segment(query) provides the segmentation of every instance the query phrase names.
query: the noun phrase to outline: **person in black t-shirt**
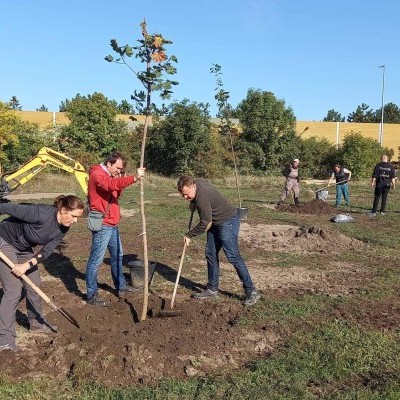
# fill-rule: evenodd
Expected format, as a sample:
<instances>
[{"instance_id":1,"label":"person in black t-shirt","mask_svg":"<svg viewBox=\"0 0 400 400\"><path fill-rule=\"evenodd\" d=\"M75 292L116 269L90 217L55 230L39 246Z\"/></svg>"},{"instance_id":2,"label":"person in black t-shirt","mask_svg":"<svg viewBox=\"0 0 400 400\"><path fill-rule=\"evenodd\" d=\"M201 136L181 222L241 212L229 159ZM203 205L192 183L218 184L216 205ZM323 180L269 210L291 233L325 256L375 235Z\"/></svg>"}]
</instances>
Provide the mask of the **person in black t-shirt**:
<instances>
[{"instance_id":1,"label":"person in black t-shirt","mask_svg":"<svg viewBox=\"0 0 400 400\"><path fill-rule=\"evenodd\" d=\"M388 158L387 155L382 155L381 160L375 167L372 176L371 185L374 189L374 196L373 207L369 216L374 218L377 214L377 210L380 198L381 200L380 214L385 216L385 211L387 199L389 192L391 187L395 188L396 176L394 168L392 164L388 162Z\"/></svg>"}]
</instances>

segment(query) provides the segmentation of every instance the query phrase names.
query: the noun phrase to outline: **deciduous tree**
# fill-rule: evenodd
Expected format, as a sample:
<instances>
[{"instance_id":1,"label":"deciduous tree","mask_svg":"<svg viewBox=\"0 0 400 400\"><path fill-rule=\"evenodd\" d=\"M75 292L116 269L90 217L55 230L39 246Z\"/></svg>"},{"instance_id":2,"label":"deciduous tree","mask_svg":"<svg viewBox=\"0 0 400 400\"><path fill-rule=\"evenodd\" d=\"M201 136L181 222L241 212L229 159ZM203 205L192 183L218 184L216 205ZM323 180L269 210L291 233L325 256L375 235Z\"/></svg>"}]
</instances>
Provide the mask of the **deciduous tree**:
<instances>
[{"instance_id":1,"label":"deciduous tree","mask_svg":"<svg viewBox=\"0 0 400 400\"><path fill-rule=\"evenodd\" d=\"M246 141L255 145L264 152L265 161L265 165L260 165L260 157L255 158L253 164L256 169L269 170L276 165L279 157L277 151L279 140L282 135L291 131L295 131L295 123L296 119L291 107L286 107L285 101L277 99L273 93L260 90L249 89L247 96L239 105L237 109L241 125L243 129L242 140Z\"/></svg>"},{"instance_id":2,"label":"deciduous tree","mask_svg":"<svg viewBox=\"0 0 400 400\"><path fill-rule=\"evenodd\" d=\"M227 135L229 136L231 152L235 175L235 179L238 199L238 204L239 208L242 208L242 203L240 191L239 176L238 167L237 163L235 150L234 145L234 140L233 129L231 120L232 108L229 103L230 93L224 89L224 86L222 80L222 75L221 66L217 64L213 64L210 70L210 72L214 74L216 78L215 98L217 102L218 110L218 116L220 119L220 124L219 126L221 135Z\"/></svg>"},{"instance_id":3,"label":"deciduous tree","mask_svg":"<svg viewBox=\"0 0 400 400\"><path fill-rule=\"evenodd\" d=\"M386 148L383 149L377 140L370 138L363 137L360 132L351 131L350 133L345 136L340 151L342 162L347 168L351 170L355 178L365 178L371 176L374 166L379 160L380 156L384 153L388 155L390 160L394 153L393 150Z\"/></svg>"},{"instance_id":4,"label":"deciduous tree","mask_svg":"<svg viewBox=\"0 0 400 400\"><path fill-rule=\"evenodd\" d=\"M149 123L149 119L153 111L157 110L156 104L152 102L152 92L159 92L161 99L169 99L171 95L173 85L177 85L179 82L168 79L166 76L176 74L176 67L172 64L177 62L177 58L172 55L168 57L165 46L172 43L159 33L149 34L147 30L147 24L144 19L141 24L141 28L142 38L138 40L139 45L135 46L125 45L120 47L116 39L112 39L110 44L114 52L118 53L118 58L114 59L112 55L105 56L106 61L125 65L135 76L140 82L142 86L142 90L135 90L131 98L135 101L138 112L145 115L140 163L140 167L144 168L144 161L146 141ZM145 215L144 206L144 185L143 180L140 180L141 210L143 235L144 259L145 272L144 277L145 286L144 289L144 298L141 319L145 320L147 315L148 293L148 258ZM144 70L137 70L128 63L127 59L133 57L137 59L145 66Z\"/></svg>"},{"instance_id":5,"label":"deciduous tree","mask_svg":"<svg viewBox=\"0 0 400 400\"><path fill-rule=\"evenodd\" d=\"M211 126L208 105L201 103L190 102L187 98L182 101L174 103L170 105L168 114L151 128L151 133L147 152L148 158L148 164L151 169L167 176L183 174L196 174L195 167L197 160L210 149Z\"/></svg>"},{"instance_id":6,"label":"deciduous tree","mask_svg":"<svg viewBox=\"0 0 400 400\"><path fill-rule=\"evenodd\" d=\"M14 143L18 142L17 133L17 129L18 123L20 119L10 105L2 102L0 102L0 173L3 162L7 159L6 155L4 151L4 147L9 143Z\"/></svg>"},{"instance_id":7,"label":"deciduous tree","mask_svg":"<svg viewBox=\"0 0 400 400\"><path fill-rule=\"evenodd\" d=\"M128 132L126 122L116 120L117 110L114 102L109 100L101 93L96 93L86 96L82 96L78 94L75 98L67 102L65 110L71 122L70 124L61 128L58 140L61 151L64 151L74 158L80 159L82 155L83 150L89 158L84 161L94 163L103 158L112 151L120 148L122 143L126 137Z\"/></svg>"}]
</instances>

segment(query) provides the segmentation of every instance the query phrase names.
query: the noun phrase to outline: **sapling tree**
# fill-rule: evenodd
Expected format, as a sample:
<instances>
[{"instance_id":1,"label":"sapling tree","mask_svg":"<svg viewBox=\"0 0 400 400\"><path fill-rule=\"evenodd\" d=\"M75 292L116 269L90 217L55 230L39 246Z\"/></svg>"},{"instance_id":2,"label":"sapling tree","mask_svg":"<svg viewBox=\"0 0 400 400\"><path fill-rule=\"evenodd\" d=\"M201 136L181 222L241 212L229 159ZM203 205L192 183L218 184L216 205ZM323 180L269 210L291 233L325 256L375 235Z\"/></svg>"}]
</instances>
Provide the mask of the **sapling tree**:
<instances>
[{"instance_id":1,"label":"sapling tree","mask_svg":"<svg viewBox=\"0 0 400 400\"><path fill-rule=\"evenodd\" d=\"M209 71L214 74L216 78L216 86L215 90L216 92L214 98L216 99L218 108L218 115L217 115L220 119L220 124L219 126L221 135L229 135L234 168L239 208L242 208L242 204L241 199L239 183L239 177L235 154L233 141L232 126L231 118L232 112L232 108L228 102L230 95L230 93L224 89L224 88L221 76L222 74L221 70L221 66L217 64L213 64Z\"/></svg>"},{"instance_id":2,"label":"sapling tree","mask_svg":"<svg viewBox=\"0 0 400 400\"><path fill-rule=\"evenodd\" d=\"M172 87L179 83L167 78L168 75L174 75L177 71L173 64L177 62L177 58L172 55L168 57L165 46L172 43L171 41L166 39L160 33L150 34L147 31L147 24L144 19L140 24L142 37L138 40L138 45L134 46L126 45L120 47L115 38L111 40L110 44L114 52L118 53L118 58L108 55L105 59L106 61L124 65L130 70L140 82L142 86L140 90L135 90L131 98L135 103L137 111L145 116L141 149L140 167L144 168L144 156L150 115L157 113L158 109L156 105L152 100L152 96L153 92L158 92L162 100L169 99L172 93ZM141 316L141 320L145 320L147 315L148 297L148 257L145 214L144 205L144 185L143 180L140 180L140 195L143 245L144 253L144 283L145 281L143 307ZM128 60L133 58L145 65L143 70L136 69L129 64Z\"/></svg>"}]
</instances>

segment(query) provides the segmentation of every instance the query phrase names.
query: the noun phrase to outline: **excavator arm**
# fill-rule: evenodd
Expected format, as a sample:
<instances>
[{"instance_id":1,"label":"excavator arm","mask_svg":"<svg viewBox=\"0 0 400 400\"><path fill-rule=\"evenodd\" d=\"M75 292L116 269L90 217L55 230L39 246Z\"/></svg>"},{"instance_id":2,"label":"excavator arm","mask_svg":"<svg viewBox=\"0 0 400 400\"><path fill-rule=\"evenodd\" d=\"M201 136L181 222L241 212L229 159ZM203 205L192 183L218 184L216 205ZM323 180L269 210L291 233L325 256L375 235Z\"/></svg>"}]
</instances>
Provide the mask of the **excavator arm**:
<instances>
[{"instance_id":1,"label":"excavator arm","mask_svg":"<svg viewBox=\"0 0 400 400\"><path fill-rule=\"evenodd\" d=\"M11 192L17 189L19 186L24 184L35 176L49 165L54 166L72 174L75 176L84 193L87 194L88 186L88 176L82 164L63 154L47 147L42 147L35 157L23 165L17 170L11 173L6 173L1 176L0 181L0 198L6 196Z\"/></svg>"}]
</instances>

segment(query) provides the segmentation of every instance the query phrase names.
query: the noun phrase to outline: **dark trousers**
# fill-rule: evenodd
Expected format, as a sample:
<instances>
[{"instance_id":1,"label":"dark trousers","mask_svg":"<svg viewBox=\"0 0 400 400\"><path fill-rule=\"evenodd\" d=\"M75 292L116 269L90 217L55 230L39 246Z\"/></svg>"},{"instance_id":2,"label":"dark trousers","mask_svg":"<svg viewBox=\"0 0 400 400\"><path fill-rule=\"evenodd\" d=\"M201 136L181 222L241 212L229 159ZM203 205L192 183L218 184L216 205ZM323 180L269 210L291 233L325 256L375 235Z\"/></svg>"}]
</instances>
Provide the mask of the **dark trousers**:
<instances>
[{"instance_id":1,"label":"dark trousers","mask_svg":"<svg viewBox=\"0 0 400 400\"><path fill-rule=\"evenodd\" d=\"M3 294L0 304L0 345L4 345L8 344L14 347L16 335L16 314L17 308L22 296L22 289L24 288L26 292L26 302L28 318L30 322L31 326L39 326L46 321L43 316L40 297L32 288L21 279L12 274L11 269L0 259L0 280L3 290ZM0 238L0 250L15 264L21 264L32 258L33 252L20 252ZM26 274L38 287L41 284L39 270L35 267Z\"/></svg>"},{"instance_id":2,"label":"dark trousers","mask_svg":"<svg viewBox=\"0 0 400 400\"><path fill-rule=\"evenodd\" d=\"M379 187L379 186L375 187L374 196L374 200L372 209L372 213L376 213L378 206L380 198L381 198L381 205L380 212L385 212L387 198L390 190L390 185L388 185L383 187Z\"/></svg>"},{"instance_id":3,"label":"dark trousers","mask_svg":"<svg viewBox=\"0 0 400 400\"><path fill-rule=\"evenodd\" d=\"M220 273L219 256L220 249L223 249L227 259L234 267L243 286L246 295L249 295L255 288L245 262L240 253L238 243L238 239L240 223L238 216L236 214L235 216L219 225L212 225L210 229L207 232L207 241L205 254L206 256L208 272L208 281L207 288L213 290L218 290Z\"/></svg>"}]
</instances>

